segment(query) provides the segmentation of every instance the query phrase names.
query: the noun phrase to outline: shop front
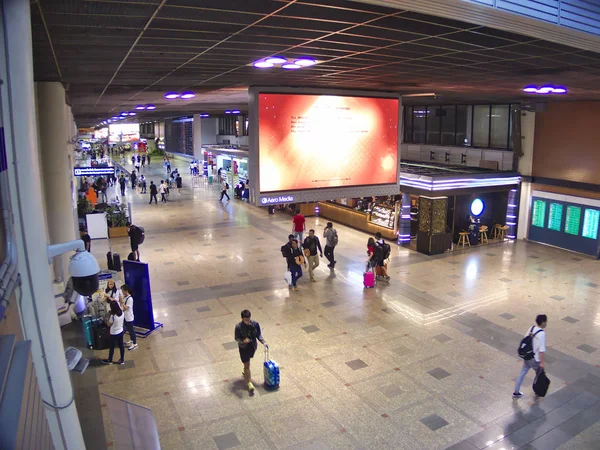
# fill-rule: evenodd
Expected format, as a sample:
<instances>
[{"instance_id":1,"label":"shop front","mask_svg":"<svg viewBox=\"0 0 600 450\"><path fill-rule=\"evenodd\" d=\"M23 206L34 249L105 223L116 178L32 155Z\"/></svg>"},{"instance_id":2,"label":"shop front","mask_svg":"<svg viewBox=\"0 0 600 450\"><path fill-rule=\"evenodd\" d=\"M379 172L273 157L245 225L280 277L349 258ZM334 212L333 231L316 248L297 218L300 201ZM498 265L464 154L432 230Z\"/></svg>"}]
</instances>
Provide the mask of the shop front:
<instances>
[{"instance_id":1,"label":"shop front","mask_svg":"<svg viewBox=\"0 0 600 450\"><path fill-rule=\"evenodd\" d=\"M202 151L204 159L202 163L202 170L204 175L214 182L220 183L227 182L237 198L244 199L248 199L248 150L241 148L231 148L220 146L203 146Z\"/></svg>"}]
</instances>

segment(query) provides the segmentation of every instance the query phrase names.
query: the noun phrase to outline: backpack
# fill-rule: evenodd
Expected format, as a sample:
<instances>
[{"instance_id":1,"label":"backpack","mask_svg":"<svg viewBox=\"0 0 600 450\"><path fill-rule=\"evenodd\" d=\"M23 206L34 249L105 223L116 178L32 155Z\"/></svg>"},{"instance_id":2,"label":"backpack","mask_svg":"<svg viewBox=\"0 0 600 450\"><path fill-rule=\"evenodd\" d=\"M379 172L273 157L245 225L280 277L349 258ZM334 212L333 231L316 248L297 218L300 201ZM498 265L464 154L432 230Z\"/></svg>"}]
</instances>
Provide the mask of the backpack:
<instances>
[{"instance_id":1,"label":"backpack","mask_svg":"<svg viewBox=\"0 0 600 450\"><path fill-rule=\"evenodd\" d=\"M145 239L145 231L143 227L139 227L138 225L139 233L138 231L139 237L138 244L143 244L143 243Z\"/></svg>"},{"instance_id":2,"label":"backpack","mask_svg":"<svg viewBox=\"0 0 600 450\"><path fill-rule=\"evenodd\" d=\"M332 228L333 232L332 241L333 242L333 246L336 246L338 243L338 236L337 231Z\"/></svg>"},{"instance_id":3,"label":"backpack","mask_svg":"<svg viewBox=\"0 0 600 450\"><path fill-rule=\"evenodd\" d=\"M230 189L230 187L228 183L226 181L225 186L226 184L226 189Z\"/></svg>"},{"instance_id":4,"label":"backpack","mask_svg":"<svg viewBox=\"0 0 600 450\"><path fill-rule=\"evenodd\" d=\"M289 256L289 248L287 244L281 246L281 252L283 257L286 258Z\"/></svg>"},{"instance_id":5,"label":"backpack","mask_svg":"<svg viewBox=\"0 0 600 450\"><path fill-rule=\"evenodd\" d=\"M378 262L382 261L383 259L383 249L379 245L375 245L374 248L374 260Z\"/></svg>"},{"instance_id":6,"label":"backpack","mask_svg":"<svg viewBox=\"0 0 600 450\"><path fill-rule=\"evenodd\" d=\"M381 247L382 248L383 256L383 260L385 260L389 258L391 253L391 249L390 245L386 242L384 241Z\"/></svg>"},{"instance_id":7,"label":"backpack","mask_svg":"<svg viewBox=\"0 0 600 450\"><path fill-rule=\"evenodd\" d=\"M533 338L539 333L544 330L539 329L536 333L532 334L534 327L532 326L530 331L528 335L524 337L521 341L518 349L518 353L519 357L526 361L530 360L534 358L533 342Z\"/></svg>"}]
</instances>

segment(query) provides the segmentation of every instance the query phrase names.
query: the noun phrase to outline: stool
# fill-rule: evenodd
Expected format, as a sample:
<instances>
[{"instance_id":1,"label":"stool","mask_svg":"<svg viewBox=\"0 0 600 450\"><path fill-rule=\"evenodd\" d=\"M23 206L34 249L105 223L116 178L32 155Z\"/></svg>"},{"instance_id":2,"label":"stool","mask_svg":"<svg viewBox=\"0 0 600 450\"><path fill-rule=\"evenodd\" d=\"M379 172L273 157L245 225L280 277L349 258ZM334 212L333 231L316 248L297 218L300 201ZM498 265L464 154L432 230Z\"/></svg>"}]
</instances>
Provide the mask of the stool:
<instances>
[{"instance_id":1,"label":"stool","mask_svg":"<svg viewBox=\"0 0 600 450\"><path fill-rule=\"evenodd\" d=\"M487 234L488 230L488 227L484 225L482 225L479 230L480 232L480 241L482 244L485 243L489 243Z\"/></svg>"},{"instance_id":2,"label":"stool","mask_svg":"<svg viewBox=\"0 0 600 450\"><path fill-rule=\"evenodd\" d=\"M460 247L461 243L464 249L466 243L467 244L468 244L470 248L469 232L459 232L459 239L458 244Z\"/></svg>"},{"instance_id":3,"label":"stool","mask_svg":"<svg viewBox=\"0 0 600 450\"><path fill-rule=\"evenodd\" d=\"M508 226L504 225L505 226L500 226L498 229L498 234L500 239L503 240L505 239L505 233L509 228Z\"/></svg>"},{"instance_id":4,"label":"stool","mask_svg":"<svg viewBox=\"0 0 600 450\"><path fill-rule=\"evenodd\" d=\"M500 228L503 226L500 224L495 224L492 232L492 236L494 239L498 238L498 237L500 233Z\"/></svg>"}]
</instances>

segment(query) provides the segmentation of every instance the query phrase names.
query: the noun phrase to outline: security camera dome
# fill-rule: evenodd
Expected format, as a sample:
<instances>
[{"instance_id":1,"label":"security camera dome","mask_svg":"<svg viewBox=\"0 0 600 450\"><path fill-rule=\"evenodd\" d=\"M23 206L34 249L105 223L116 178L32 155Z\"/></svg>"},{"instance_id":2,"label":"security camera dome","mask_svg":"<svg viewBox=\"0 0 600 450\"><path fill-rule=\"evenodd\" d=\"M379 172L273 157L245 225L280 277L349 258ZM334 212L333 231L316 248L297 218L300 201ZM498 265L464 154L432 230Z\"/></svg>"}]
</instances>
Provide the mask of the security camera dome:
<instances>
[{"instance_id":1,"label":"security camera dome","mask_svg":"<svg viewBox=\"0 0 600 450\"><path fill-rule=\"evenodd\" d=\"M99 281L98 276L100 269L97 261L88 251L78 251L71 259L69 266L69 272L72 278L75 291L82 295L87 296L91 295L96 292L99 286Z\"/></svg>"}]
</instances>

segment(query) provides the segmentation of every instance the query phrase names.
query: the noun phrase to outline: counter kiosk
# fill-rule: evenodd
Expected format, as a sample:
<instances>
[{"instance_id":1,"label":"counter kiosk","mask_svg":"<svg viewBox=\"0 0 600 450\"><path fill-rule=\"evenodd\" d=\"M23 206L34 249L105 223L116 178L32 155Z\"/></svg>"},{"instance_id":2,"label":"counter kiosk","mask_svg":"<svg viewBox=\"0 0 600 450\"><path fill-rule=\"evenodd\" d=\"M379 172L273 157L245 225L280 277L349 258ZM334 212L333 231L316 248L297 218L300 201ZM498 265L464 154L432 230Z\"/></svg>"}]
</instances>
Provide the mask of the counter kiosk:
<instances>
[{"instance_id":1,"label":"counter kiosk","mask_svg":"<svg viewBox=\"0 0 600 450\"><path fill-rule=\"evenodd\" d=\"M358 199L344 199L334 202L331 201L318 203L319 211L320 216L331 220L334 222L342 224L373 235L379 231L385 239L394 240L397 238L398 228L398 221L400 206L400 201L394 201L393 206L376 202L372 203L370 209L361 210L357 208Z\"/></svg>"}]
</instances>

